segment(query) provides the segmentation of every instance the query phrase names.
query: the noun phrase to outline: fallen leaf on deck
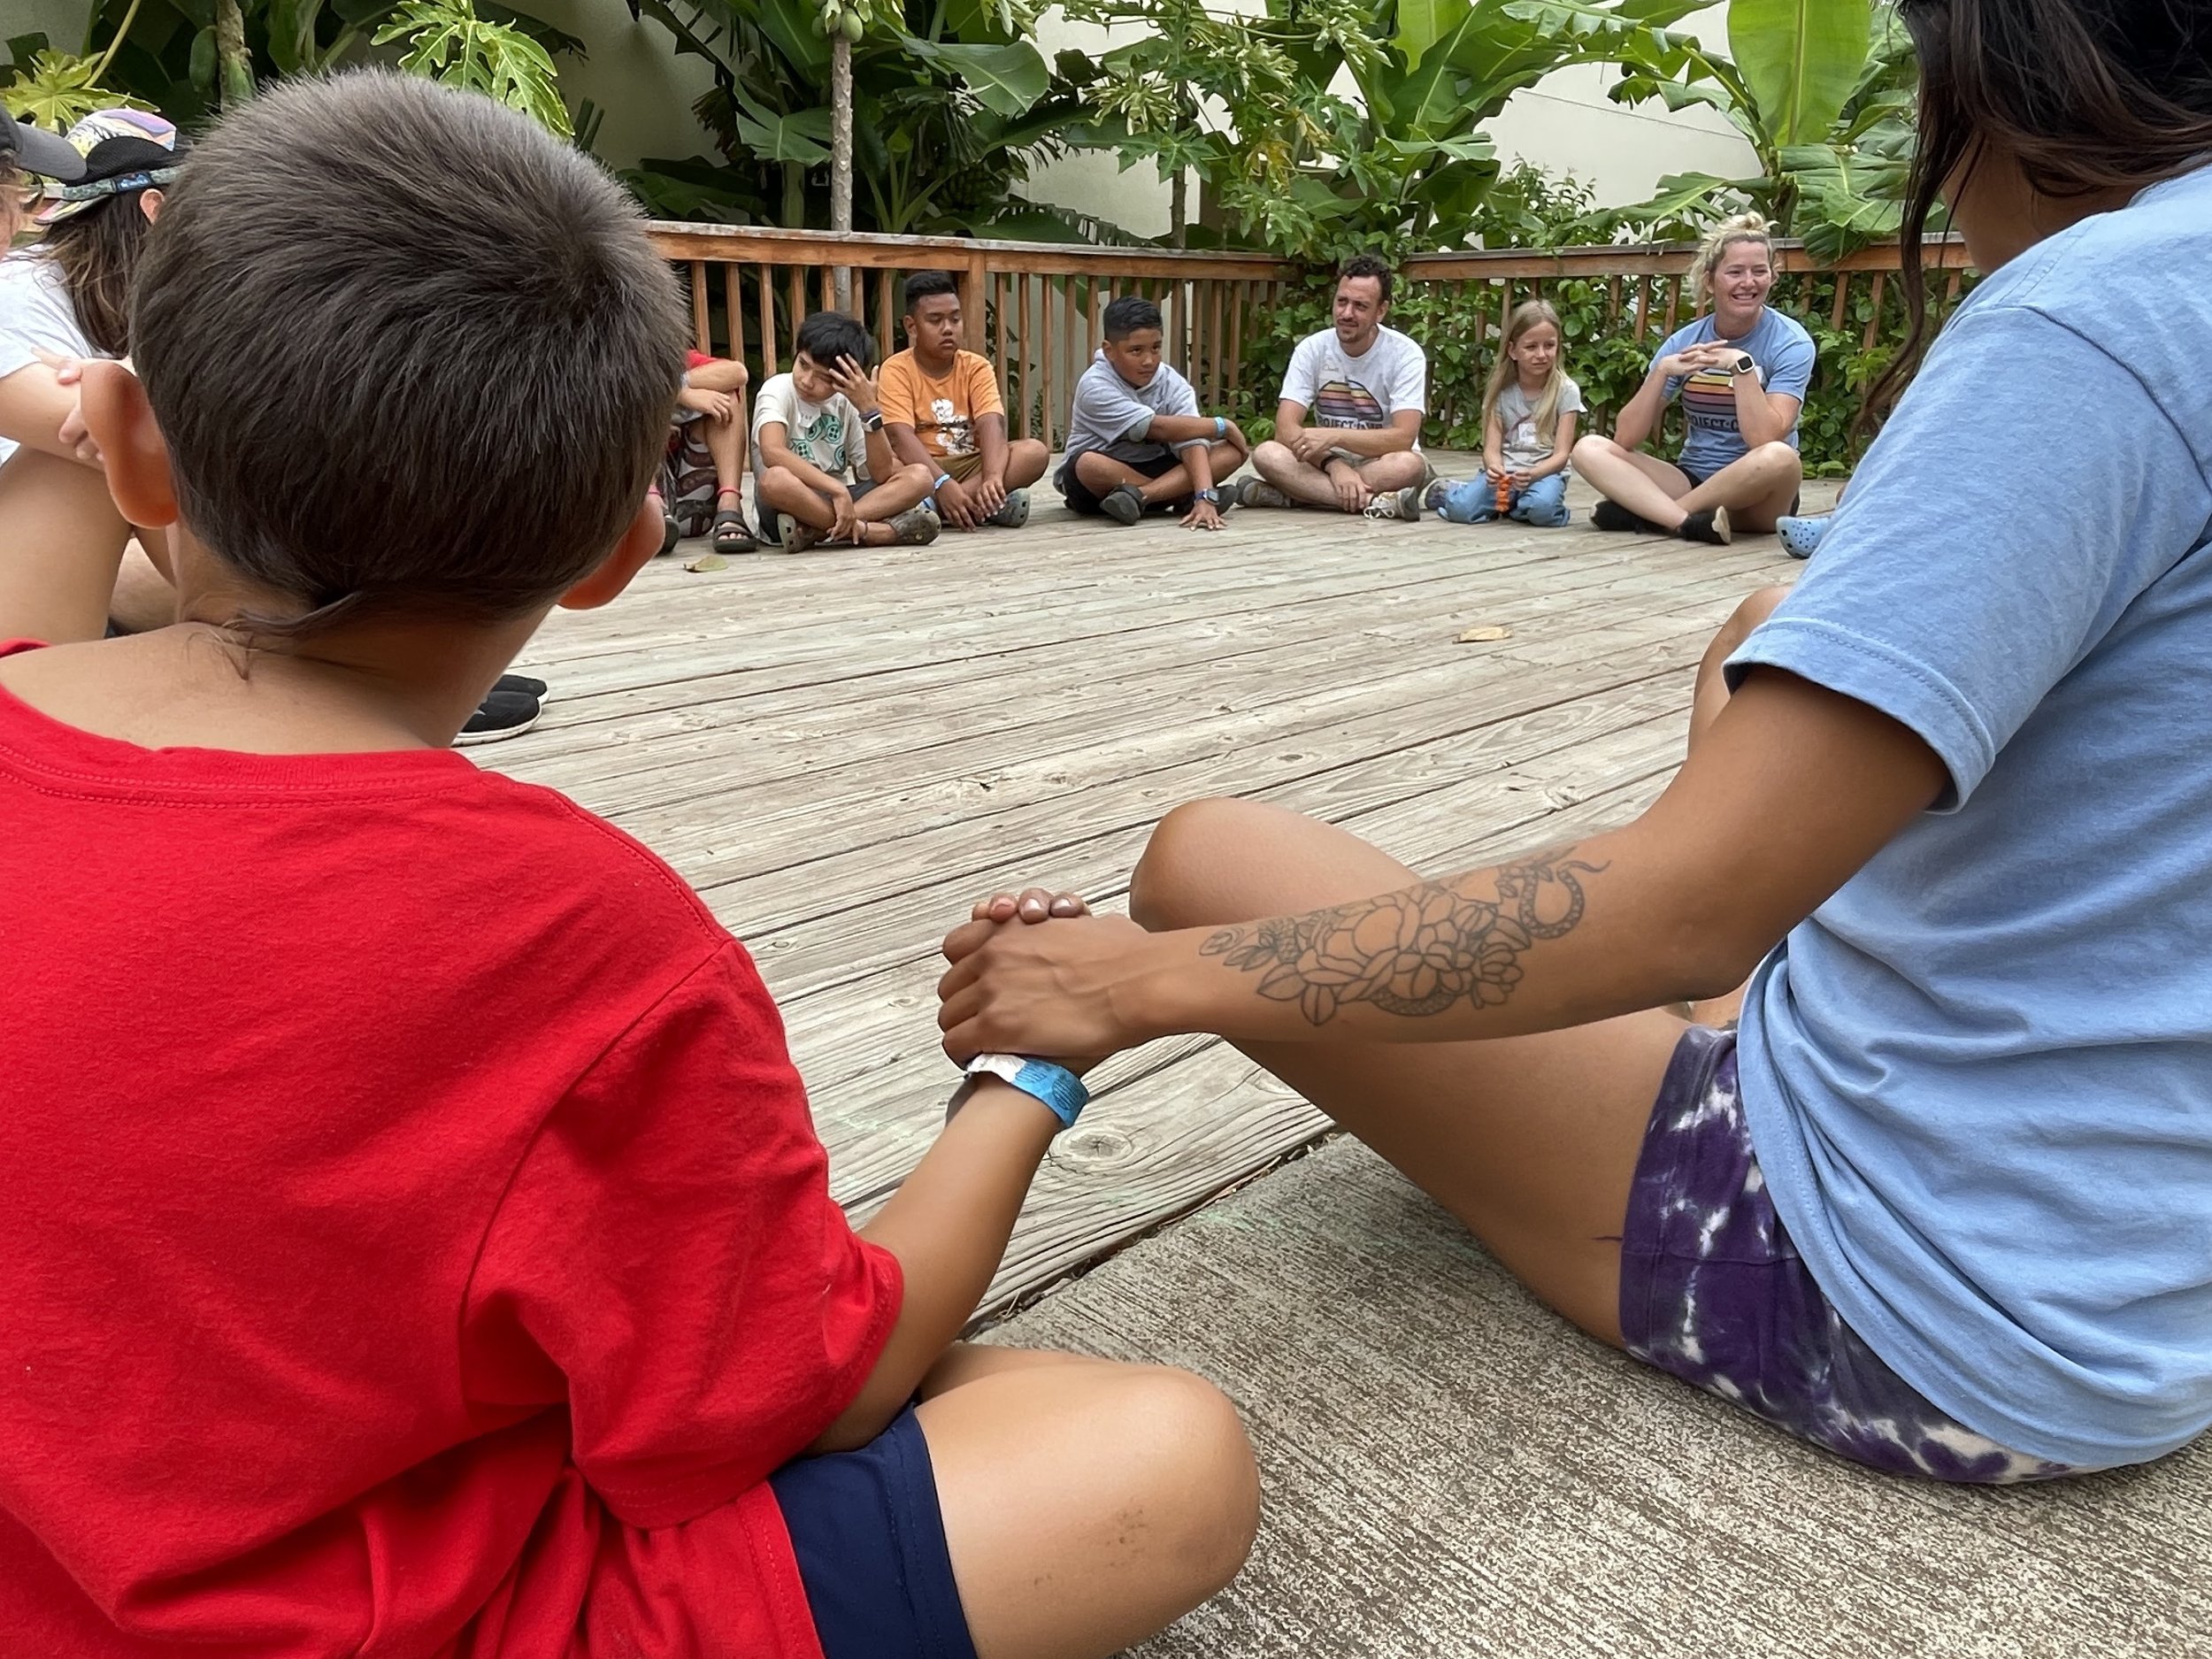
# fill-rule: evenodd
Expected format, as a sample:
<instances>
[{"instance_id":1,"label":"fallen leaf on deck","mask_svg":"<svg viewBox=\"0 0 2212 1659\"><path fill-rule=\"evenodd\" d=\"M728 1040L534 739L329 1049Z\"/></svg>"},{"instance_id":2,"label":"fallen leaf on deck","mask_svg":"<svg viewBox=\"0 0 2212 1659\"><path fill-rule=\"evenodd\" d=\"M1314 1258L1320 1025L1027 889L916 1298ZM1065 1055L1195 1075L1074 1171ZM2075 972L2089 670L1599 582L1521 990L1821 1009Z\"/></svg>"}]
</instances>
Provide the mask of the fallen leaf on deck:
<instances>
[{"instance_id":1,"label":"fallen leaf on deck","mask_svg":"<svg viewBox=\"0 0 2212 1659\"><path fill-rule=\"evenodd\" d=\"M687 572L697 573L710 572L726 569L729 562L724 556L710 553L687 564L684 567Z\"/></svg>"},{"instance_id":2,"label":"fallen leaf on deck","mask_svg":"<svg viewBox=\"0 0 2212 1659\"><path fill-rule=\"evenodd\" d=\"M1456 642L1485 642L1506 640L1512 637L1512 628L1502 626L1489 626L1470 628L1456 635Z\"/></svg>"}]
</instances>

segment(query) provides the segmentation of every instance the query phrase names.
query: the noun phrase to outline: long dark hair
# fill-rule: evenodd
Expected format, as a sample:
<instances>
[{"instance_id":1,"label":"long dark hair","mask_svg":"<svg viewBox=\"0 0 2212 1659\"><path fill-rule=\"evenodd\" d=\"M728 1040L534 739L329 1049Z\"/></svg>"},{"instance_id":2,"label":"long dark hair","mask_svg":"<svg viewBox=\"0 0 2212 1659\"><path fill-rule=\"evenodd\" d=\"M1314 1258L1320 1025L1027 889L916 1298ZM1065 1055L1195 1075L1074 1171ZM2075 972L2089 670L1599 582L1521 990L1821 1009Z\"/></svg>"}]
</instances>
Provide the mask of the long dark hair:
<instances>
[{"instance_id":1,"label":"long dark hair","mask_svg":"<svg viewBox=\"0 0 2212 1659\"><path fill-rule=\"evenodd\" d=\"M119 357L128 354L131 284L150 225L137 191L131 191L96 200L85 210L50 227L40 246L60 267L81 331L96 351Z\"/></svg>"},{"instance_id":2,"label":"long dark hair","mask_svg":"<svg viewBox=\"0 0 2212 1659\"><path fill-rule=\"evenodd\" d=\"M2212 6L2197 0L1901 0L1901 16L1915 40L1920 64L1918 140L1901 226L1901 280L1909 325L1906 342L1869 393L1869 409L1886 407L1915 370L1927 342L1927 308L1920 243L1940 188L1956 172L1969 173L1993 145L2016 158L2031 188L2058 199L2146 188L2212 158Z\"/></svg>"}]
</instances>

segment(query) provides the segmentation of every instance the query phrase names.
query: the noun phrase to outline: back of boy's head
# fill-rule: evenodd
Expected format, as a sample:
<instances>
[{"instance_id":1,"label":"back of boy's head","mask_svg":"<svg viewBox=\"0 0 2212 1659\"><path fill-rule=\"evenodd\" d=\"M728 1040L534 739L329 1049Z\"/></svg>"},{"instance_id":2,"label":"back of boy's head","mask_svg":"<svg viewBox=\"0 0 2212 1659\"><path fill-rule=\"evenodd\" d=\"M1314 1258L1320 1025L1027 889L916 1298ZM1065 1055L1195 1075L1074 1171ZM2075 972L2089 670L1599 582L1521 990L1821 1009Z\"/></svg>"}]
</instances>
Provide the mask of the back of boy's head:
<instances>
[{"instance_id":1,"label":"back of boy's head","mask_svg":"<svg viewBox=\"0 0 2212 1659\"><path fill-rule=\"evenodd\" d=\"M795 350L806 354L819 368L834 369L841 357L849 357L864 370L872 366L875 359L875 343L864 326L850 315L835 311L818 311L803 319L795 338Z\"/></svg>"},{"instance_id":2,"label":"back of boy's head","mask_svg":"<svg viewBox=\"0 0 2212 1659\"><path fill-rule=\"evenodd\" d=\"M495 620L545 603L597 565L621 539L661 458L682 370L687 322L672 280L623 192L591 161L490 99L388 72L365 72L275 87L220 121L169 196L137 275L132 330L136 367L170 449L182 518L219 558L311 611L297 634L367 609Z\"/></svg>"},{"instance_id":3,"label":"back of boy's head","mask_svg":"<svg viewBox=\"0 0 2212 1659\"><path fill-rule=\"evenodd\" d=\"M1108 303L1103 315L1103 332L1107 340L1118 342L1126 340L1132 334L1143 330L1160 330L1164 328L1163 312L1156 303L1137 296L1123 296Z\"/></svg>"},{"instance_id":4,"label":"back of boy's head","mask_svg":"<svg viewBox=\"0 0 2212 1659\"><path fill-rule=\"evenodd\" d=\"M904 314L914 315L920 303L928 298L944 296L958 298L959 288L956 279L949 272L939 270L916 272L907 279L903 286Z\"/></svg>"}]
</instances>

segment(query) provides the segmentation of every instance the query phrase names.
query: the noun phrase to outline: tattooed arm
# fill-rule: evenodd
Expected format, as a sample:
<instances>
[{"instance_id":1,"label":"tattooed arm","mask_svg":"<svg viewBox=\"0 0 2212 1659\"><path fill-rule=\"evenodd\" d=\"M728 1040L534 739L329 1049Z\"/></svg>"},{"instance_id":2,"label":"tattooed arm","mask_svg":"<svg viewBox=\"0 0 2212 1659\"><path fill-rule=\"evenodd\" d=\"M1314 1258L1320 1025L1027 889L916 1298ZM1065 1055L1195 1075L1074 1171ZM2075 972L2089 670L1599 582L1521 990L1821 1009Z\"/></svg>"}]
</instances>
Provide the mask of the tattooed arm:
<instances>
[{"instance_id":1,"label":"tattooed arm","mask_svg":"<svg viewBox=\"0 0 2212 1659\"><path fill-rule=\"evenodd\" d=\"M1575 844L1320 910L1236 926L1151 934L1118 918L1080 918L1034 927L974 921L949 938L941 1023L956 1057L984 1050L1096 1055L1170 1033L1211 1032L1240 1041L1439 1041L1522 1034L1722 994L1739 985L1765 952L1934 799L1944 783L1942 765L1917 736L1865 705L1778 672L1758 670L1735 696L1659 801L1635 823Z\"/></svg>"}]
</instances>

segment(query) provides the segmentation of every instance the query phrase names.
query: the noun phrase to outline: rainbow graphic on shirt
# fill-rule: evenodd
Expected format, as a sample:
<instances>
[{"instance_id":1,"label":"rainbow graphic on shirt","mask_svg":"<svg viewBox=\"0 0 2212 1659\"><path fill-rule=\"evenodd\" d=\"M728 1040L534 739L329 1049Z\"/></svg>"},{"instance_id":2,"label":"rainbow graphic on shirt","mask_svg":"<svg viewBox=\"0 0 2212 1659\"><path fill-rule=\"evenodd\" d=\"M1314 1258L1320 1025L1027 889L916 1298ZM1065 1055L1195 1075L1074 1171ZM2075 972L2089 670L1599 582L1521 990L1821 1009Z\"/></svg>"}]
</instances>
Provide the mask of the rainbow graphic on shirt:
<instances>
[{"instance_id":1,"label":"rainbow graphic on shirt","mask_svg":"<svg viewBox=\"0 0 2212 1659\"><path fill-rule=\"evenodd\" d=\"M1686 422L1692 426L1710 432L1737 434L1740 429L1733 376L1725 370L1703 369L1687 378L1681 385L1679 395ZM1762 386L1764 382L1764 371L1758 372Z\"/></svg>"},{"instance_id":2,"label":"rainbow graphic on shirt","mask_svg":"<svg viewBox=\"0 0 2212 1659\"><path fill-rule=\"evenodd\" d=\"M1339 378L1318 386L1314 412L1317 426L1337 428L1379 429L1388 424L1382 404L1374 395L1360 382Z\"/></svg>"}]
</instances>

